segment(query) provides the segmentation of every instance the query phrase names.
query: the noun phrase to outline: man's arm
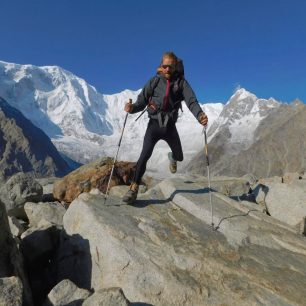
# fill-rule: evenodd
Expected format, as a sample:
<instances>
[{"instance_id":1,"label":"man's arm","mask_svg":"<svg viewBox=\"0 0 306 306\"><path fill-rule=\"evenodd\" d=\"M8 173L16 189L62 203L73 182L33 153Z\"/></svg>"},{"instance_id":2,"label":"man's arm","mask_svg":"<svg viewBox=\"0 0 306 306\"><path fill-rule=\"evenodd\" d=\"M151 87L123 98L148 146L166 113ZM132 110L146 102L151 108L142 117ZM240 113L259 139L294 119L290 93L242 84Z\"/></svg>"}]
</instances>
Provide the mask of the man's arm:
<instances>
[{"instance_id":1,"label":"man's arm","mask_svg":"<svg viewBox=\"0 0 306 306\"><path fill-rule=\"evenodd\" d=\"M194 92L189 84L185 79L183 82L183 95L185 102L187 106L194 116L202 125L206 125L208 120L204 120L204 117L208 118L207 117L201 108L196 97Z\"/></svg>"},{"instance_id":2,"label":"man's arm","mask_svg":"<svg viewBox=\"0 0 306 306\"><path fill-rule=\"evenodd\" d=\"M153 92L152 93L153 83L156 77L153 77L147 82L138 96L136 102L132 104L132 110L129 112L132 114L136 113L141 111L148 105L150 97L152 96Z\"/></svg>"}]
</instances>

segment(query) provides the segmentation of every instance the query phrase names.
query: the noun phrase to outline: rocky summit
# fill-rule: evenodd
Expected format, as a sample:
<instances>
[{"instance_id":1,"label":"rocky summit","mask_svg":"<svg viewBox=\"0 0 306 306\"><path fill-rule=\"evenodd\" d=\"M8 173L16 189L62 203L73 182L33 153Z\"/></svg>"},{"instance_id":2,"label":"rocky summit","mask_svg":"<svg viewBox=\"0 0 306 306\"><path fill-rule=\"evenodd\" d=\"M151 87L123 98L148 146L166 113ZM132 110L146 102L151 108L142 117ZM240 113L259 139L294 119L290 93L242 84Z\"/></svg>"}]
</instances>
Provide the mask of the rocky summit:
<instances>
[{"instance_id":1,"label":"rocky summit","mask_svg":"<svg viewBox=\"0 0 306 306\"><path fill-rule=\"evenodd\" d=\"M243 201L236 201L215 189L212 193L213 219L211 214L210 195L205 178L199 176L181 177L165 180L146 192L140 195L134 206L124 205L119 198L112 196L104 203L102 195L83 193L71 203L64 217L65 238L58 255L60 280L68 278L82 288L98 291L104 288L121 287L126 297L132 304L151 305L305 305L306 267L306 243L305 236L298 234L295 228L264 213L259 204Z\"/></svg>"},{"instance_id":2,"label":"rocky summit","mask_svg":"<svg viewBox=\"0 0 306 306\"><path fill-rule=\"evenodd\" d=\"M129 165L119 161L117 166L126 165L121 170L117 169L107 200L104 195L92 181L91 189L81 190L77 188L80 178L109 176L111 158L106 158L82 168L70 179L75 182L69 188L69 194L73 195L71 202L58 201L50 196L51 186L63 181L57 178L40 179L36 186L34 180L25 185L24 180L34 177L16 175L4 185L0 199L0 305L19 306L101 305L110 306L144 306L262 305L305 305L306 267L306 223L305 204L306 178L294 173L288 173L284 176L257 180L255 176L250 174L239 178L229 177L212 177L209 190L207 178L199 175L177 175L173 178L154 182L146 179L148 189L143 188L134 204L128 205L122 202L122 197L129 186L114 184L121 178L128 177Z\"/></svg>"}]
</instances>

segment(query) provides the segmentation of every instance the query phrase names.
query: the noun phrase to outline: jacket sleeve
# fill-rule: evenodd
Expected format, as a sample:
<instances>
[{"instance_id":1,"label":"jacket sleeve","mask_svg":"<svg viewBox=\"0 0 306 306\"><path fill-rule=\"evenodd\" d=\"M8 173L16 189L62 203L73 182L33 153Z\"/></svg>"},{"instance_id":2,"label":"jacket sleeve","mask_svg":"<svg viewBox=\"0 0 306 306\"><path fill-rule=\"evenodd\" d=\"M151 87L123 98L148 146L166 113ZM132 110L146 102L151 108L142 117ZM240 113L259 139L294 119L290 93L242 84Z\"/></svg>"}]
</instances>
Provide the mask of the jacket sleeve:
<instances>
[{"instance_id":1,"label":"jacket sleeve","mask_svg":"<svg viewBox=\"0 0 306 306\"><path fill-rule=\"evenodd\" d=\"M199 120L199 116L203 111L200 106L194 92L191 87L187 81L188 80L184 80L183 85L183 96L186 104L189 109L197 120Z\"/></svg>"},{"instance_id":2,"label":"jacket sleeve","mask_svg":"<svg viewBox=\"0 0 306 306\"><path fill-rule=\"evenodd\" d=\"M138 96L136 101L137 102L133 103L133 107L131 113L132 114L142 111L148 105L149 101L150 98L153 93L153 84L155 77L153 77L147 82Z\"/></svg>"}]
</instances>

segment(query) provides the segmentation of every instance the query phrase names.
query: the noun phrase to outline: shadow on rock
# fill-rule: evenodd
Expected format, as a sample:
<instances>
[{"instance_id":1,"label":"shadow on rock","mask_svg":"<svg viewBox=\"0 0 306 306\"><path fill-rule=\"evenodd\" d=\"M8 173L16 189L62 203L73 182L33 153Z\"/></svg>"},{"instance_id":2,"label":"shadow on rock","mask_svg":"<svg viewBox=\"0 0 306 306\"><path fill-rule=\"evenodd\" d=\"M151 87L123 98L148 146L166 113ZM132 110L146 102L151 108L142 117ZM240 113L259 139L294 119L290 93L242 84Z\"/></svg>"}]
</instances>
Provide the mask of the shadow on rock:
<instances>
[{"instance_id":1,"label":"shadow on rock","mask_svg":"<svg viewBox=\"0 0 306 306\"><path fill-rule=\"evenodd\" d=\"M198 194L204 194L209 193L209 188L203 188L199 189L195 189L193 190L185 189L178 189L173 192L167 199L153 199L155 198L147 199L140 199L136 200L133 206L139 208L145 208L146 206L153 205L158 205L165 204L173 200L176 195L181 193ZM211 189L212 192L214 192L217 190Z\"/></svg>"},{"instance_id":2,"label":"shadow on rock","mask_svg":"<svg viewBox=\"0 0 306 306\"><path fill-rule=\"evenodd\" d=\"M63 231L61 236L61 240L56 259L57 265L57 274L56 278L58 284L61 280L68 279L74 282L78 287L86 289L91 290L91 280L92 262L89 241L78 234L70 236Z\"/></svg>"},{"instance_id":3,"label":"shadow on rock","mask_svg":"<svg viewBox=\"0 0 306 306\"><path fill-rule=\"evenodd\" d=\"M60 230L55 227L51 227L43 229L36 230L24 237L21 242L20 248L24 258L25 267L29 278L30 287L32 289L34 305L42 305L42 303L49 292L56 283L55 272L55 257L56 251L59 241L59 236Z\"/></svg>"}]
</instances>

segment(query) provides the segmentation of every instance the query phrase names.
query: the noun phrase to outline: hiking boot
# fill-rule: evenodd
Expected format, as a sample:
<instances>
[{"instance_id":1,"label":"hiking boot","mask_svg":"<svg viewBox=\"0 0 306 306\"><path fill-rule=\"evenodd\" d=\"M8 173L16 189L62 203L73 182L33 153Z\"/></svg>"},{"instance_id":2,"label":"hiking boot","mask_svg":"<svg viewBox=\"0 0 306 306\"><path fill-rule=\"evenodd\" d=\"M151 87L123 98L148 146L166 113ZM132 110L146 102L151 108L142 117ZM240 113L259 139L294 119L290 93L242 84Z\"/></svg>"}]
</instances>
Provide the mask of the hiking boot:
<instances>
[{"instance_id":1,"label":"hiking boot","mask_svg":"<svg viewBox=\"0 0 306 306\"><path fill-rule=\"evenodd\" d=\"M124 196L122 200L124 202L128 204L133 204L137 197L139 185L135 183L132 183L130 186L130 188L126 194Z\"/></svg>"},{"instance_id":2,"label":"hiking boot","mask_svg":"<svg viewBox=\"0 0 306 306\"><path fill-rule=\"evenodd\" d=\"M169 152L168 154L168 158L170 162L169 164L169 168L171 172L172 173L176 173L177 169L177 162L173 157L173 156L172 152Z\"/></svg>"}]
</instances>

